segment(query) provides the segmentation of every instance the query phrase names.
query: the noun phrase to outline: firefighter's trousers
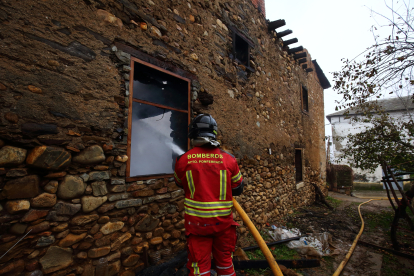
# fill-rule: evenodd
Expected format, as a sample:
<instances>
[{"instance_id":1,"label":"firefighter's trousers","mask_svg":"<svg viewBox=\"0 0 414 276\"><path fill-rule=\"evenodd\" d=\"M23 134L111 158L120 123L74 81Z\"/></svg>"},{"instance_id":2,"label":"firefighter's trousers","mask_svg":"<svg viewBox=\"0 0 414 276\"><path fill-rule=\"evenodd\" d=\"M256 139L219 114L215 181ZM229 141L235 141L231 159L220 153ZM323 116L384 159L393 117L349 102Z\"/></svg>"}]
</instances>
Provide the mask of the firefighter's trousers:
<instances>
[{"instance_id":1,"label":"firefighter's trousers","mask_svg":"<svg viewBox=\"0 0 414 276\"><path fill-rule=\"evenodd\" d=\"M212 252L216 267L214 268L219 276L228 276L235 275L232 258L236 243L236 226L230 226L230 227L220 232L207 236L200 236L191 234L187 237L188 251L188 260L187 267L190 271L189 276L197 275L210 276L211 260L211 254Z\"/></svg>"}]
</instances>

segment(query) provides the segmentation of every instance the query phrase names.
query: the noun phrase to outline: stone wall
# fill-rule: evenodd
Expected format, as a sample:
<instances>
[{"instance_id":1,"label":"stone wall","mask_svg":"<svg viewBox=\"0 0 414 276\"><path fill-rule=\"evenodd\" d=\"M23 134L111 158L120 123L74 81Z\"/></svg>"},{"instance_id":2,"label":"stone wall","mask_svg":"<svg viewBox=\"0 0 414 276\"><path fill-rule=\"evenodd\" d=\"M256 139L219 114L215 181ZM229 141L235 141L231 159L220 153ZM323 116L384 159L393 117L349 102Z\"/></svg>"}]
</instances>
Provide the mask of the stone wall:
<instances>
[{"instance_id":1,"label":"stone wall","mask_svg":"<svg viewBox=\"0 0 414 276\"><path fill-rule=\"evenodd\" d=\"M351 192L353 188L353 183L354 177L352 168L347 165L338 165L330 164L327 166L327 170L326 174L327 176L326 181L327 179L327 184L329 184L329 189L335 191L348 187L348 188Z\"/></svg>"},{"instance_id":2,"label":"stone wall","mask_svg":"<svg viewBox=\"0 0 414 276\"><path fill-rule=\"evenodd\" d=\"M192 116L205 111L212 114L219 124L219 139L225 149L237 156L246 184L245 194L237 198L258 228L287 215L294 208L313 203L314 192L310 181L322 185L325 180L323 91L314 72L307 73L281 47L281 41L272 33L268 33L265 19L249 0L221 1L104 0L28 1L23 2L0 0L0 128L0 257L23 237L22 241L0 260L0 275L102 275L102 270L109 269L109 275L130 275L148 265L155 264L185 248L183 201L183 191L173 183L173 179L161 177L135 181L126 181L129 89L131 55L135 57L191 79ZM249 68L235 62L232 49L232 33L235 29L253 42ZM304 180L300 184L295 181L294 148L304 148ZM301 85L308 87L309 113L301 111ZM240 234L247 235L243 226L239 228ZM238 215L234 214L235 220L242 224ZM308 67L313 67L308 54Z\"/></svg>"}]
</instances>

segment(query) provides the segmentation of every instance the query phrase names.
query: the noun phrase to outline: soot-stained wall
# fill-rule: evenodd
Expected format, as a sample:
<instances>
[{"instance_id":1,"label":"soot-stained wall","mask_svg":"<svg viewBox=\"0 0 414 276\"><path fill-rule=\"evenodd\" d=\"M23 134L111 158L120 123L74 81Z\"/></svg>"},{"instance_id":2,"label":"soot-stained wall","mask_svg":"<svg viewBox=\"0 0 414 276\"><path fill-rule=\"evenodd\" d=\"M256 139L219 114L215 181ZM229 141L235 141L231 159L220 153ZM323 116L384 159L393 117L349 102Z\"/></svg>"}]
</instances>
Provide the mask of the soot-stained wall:
<instances>
[{"instance_id":1,"label":"soot-stained wall","mask_svg":"<svg viewBox=\"0 0 414 276\"><path fill-rule=\"evenodd\" d=\"M131 58L136 58L191 80L191 116L206 112L212 114L219 124L219 139L224 149L236 156L246 182L245 193L237 198L258 228L283 217L297 207L310 204L314 201L314 190L310 182L323 185L325 177L323 90L315 72L306 73L298 63L282 49L282 43L273 32L268 32L265 18L250 1L204 1L118 0L14 1L0 0L0 7L0 256L26 234L25 238L0 260L0 274L49 275L100 275L103 266L98 260L106 258L109 275L132 275L147 265L153 264L185 249L183 191L174 184L172 177L155 177L138 180L127 179L130 88ZM235 31L251 44L249 68L234 60L233 39ZM295 183L295 151L302 148L303 181ZM308 90L309 112L302 112L302 85ZM248 234L238 214L234 213L234 219L242 225L238 231L243 235ZM309 54L306 60L309 68L313 67Z\"/></svg>"}]
</instances>

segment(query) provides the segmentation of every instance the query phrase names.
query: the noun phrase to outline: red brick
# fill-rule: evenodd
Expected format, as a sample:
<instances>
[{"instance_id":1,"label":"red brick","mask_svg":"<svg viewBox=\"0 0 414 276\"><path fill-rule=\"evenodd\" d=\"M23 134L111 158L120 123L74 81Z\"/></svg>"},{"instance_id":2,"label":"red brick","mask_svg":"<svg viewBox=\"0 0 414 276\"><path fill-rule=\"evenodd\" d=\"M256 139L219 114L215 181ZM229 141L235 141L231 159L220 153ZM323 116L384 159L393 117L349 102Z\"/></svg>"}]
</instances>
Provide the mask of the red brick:
<instances>
[{"instance_id":1,"label":"red brick","mask_svg":"<svg viewBox=\"0 0 414 276\"><path fill-rule=\"evenodd\" d=\"M262 14L266 17L265 2L265 0L252 0L253 5L257 8L259 8L259 4L260 5L260 9Z\"/></svg>"}]
</instances>

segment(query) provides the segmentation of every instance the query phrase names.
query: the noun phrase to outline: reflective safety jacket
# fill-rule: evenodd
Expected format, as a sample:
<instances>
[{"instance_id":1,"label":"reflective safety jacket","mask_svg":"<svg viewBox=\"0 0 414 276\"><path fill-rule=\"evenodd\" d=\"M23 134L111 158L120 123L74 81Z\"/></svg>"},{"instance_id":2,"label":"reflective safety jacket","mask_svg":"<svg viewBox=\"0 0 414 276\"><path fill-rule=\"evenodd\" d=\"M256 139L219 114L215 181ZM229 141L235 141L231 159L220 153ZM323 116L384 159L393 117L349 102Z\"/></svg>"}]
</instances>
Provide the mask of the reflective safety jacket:
<instances>
[{"instance_id":1,"label":"reflective safety jacket","mask_svg":"<svg viewBox=\"0 0 414 276\"><path fill-rule=\"evenodd\" d=\"M203 235L209 235L223 230L232 225L237 225L233 220L231 207L233 206L232 197L232 188L237 188L242 182L242 176L235 158L231 155L218 148L199 147L195 147L177 158L174 175L175 180L177 185L182 186L185 192L185 222L186 234Z\"/></svg>"}]
</instances>

